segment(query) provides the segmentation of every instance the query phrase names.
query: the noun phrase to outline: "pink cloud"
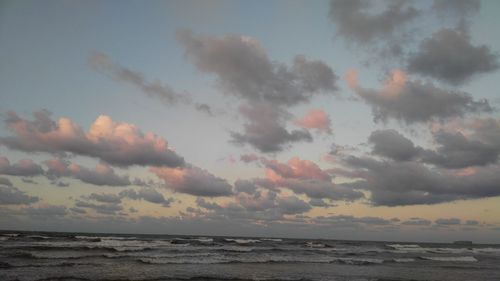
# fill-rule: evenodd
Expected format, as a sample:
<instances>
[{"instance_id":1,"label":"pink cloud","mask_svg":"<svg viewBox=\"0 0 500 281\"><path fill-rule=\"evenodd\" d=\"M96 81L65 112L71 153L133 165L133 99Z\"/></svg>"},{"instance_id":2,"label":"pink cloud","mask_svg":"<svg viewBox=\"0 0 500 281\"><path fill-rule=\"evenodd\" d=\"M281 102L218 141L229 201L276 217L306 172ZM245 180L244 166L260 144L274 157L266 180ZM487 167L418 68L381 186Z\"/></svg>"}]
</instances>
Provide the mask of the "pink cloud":
<instances>
[{"instance_id":1,"label":"pink cloud","mask_svg":"<svg viewBox=\"0 0 500 281\"><path fill-rule=\"evenodd\" d=\"M331 125L331 121L328 115L322 110L316 109L312 109L302 118L295 121L295 125L303 128L310 129L317 129L318 131L330 134L332 133Z\"/></svg>"},{"instance_id":2,"label":"pink cloud","mask_svg":"<svg viewBox=\"0 0 500 281\"><path fill-rule=\"evenodd\" d=\"M165 182L165 186L170 189L177 192L189 194L197 196L204 196L211 197L232 195L232 187L225 179L219 178L211 174L207 171L193 166L180 168L152 167L149 170Z\"/></svg>"},{"instance_id":3,"label":"pink cloud","mask_svg":"<svg viewBox=\"0 0 500 281\"><path fill-rule=\"evenodd\" d=\"M184 165L184 159L179 156L168 145L166 140L150 132L144 133L135 125L127 123L113 121L109 116L101 115L92 123L90 129L86 132L71 120L67 118L61 118L54 122L49 111L34 112L34 120L23 119L13 112L8 113L8 117L5 121L8 129L15 135L1 138L0 143L10 148L28 152L70 153L98 158L103 161L120 166L139 165L143 166L147 165L176 167Z\"/></svg>"}]
</instances>

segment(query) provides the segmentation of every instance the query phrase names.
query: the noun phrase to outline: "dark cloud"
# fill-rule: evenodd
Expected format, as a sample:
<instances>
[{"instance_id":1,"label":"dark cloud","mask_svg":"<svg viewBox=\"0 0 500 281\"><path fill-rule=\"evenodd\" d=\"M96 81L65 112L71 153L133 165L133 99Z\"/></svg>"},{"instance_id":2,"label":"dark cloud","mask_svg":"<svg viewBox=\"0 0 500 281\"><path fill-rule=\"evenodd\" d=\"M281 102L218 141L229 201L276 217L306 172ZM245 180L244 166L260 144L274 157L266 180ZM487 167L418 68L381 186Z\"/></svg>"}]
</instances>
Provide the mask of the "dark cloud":
<instances>
[{"instance_id":1,"label":"dark cloud","mask_svg":"<svg viewBox=\"0 0 500 281\"><path fill-rule=\"evenodd\" d=\"M500 195L500 165L481 166L466 172L430 168L420 163L414 162L402 162L380 161L368 158L350 157L345 159L345 163L353 169L351 177L360 179L352 183L343 184L348 187L367 190L371 193L369 200L373 205L395 206L425 204L434 204L459 200L493 197Z\"/></svg>"},{"instance_id":2,"label":"dark cloud","mask_svg":"<svg viewBox=\"0 0 500 281\"><path fill-rule=\"evenodd\" d=\"M392 159L399 161L405 161L410 160L417 156L421 151L422 149L414 145L413 142L394 130L378 130L371 133L368 140L373 146L372 153L386 157Z\"/></svg>"},{"instance_id":3,"label":"dark cloud","mask_svg":"<svg viewBox=\"0 0 500 281\"><path fill-rule=\"evenodd\" d=\"M115 194L107 194L103 193L97 194L98 193L93 193L88 196L84 197L87 199L94 200L98 202L105 203L114 203L118 204L121 203L121 197Z\"/></svg>"},{"instance_id":4,"label":"dark cloud","mask_svg":"<svg viewBox=\"0 0 500 281\"><path fill-rule=\"evenodd\" d=\"M306 130L297 130L289 131L284 127L288 116L285 112L267 104L260 104L251 106L241 106L239 112L249 121L244 126L244 133L232 132L231 135L233 139L232 142L238 144L249 144L263 153L278 152L288 148L292 143L299 142L312 142L312 135Z\"/></svg>"},{"instance_id":5,"label":"dark cloud","mask_svg":"<svg viewBox=\"0 0 500 281\"><path fill-rule=\"evenodd\" d=\"M321 207L325 208L335 206L335 205L327 203L322 199L314 198L312 199L310 199L309 202L310 205L316 207Z\"/></svg>"},{"instance_id":6,"label":"dark cloud","mask_svg":"<svg viewBox=\"0 0 500 281\"><path fill-rule=\"evenodd\" d=\"M277 200L277 203L279 207L283 212L285 214L298 214L303 213L308 211L312 208L309 204L302 200L294 196L289 196L285 197L282 197Z\"/></svg>"},{"instance_id":7,"label":"dark cloud","mask_svg":"<svg viewBox=\"0 0 500 281\"><path fill-rule=\"evenodd\" d=\"M198 196L216 197L219 196L228 196L233 194L232 187L226 180L215 176L211 174L207 171L193 166L182 168L171 168L151 167L150 170L152 172L165 182L165 187L174 191Z\"/></svg>"},{"instance_id":8,"label":"dark cloud","mask_svg":"<svg viewBox=\"0 0 500 281\"><path fill-rule=\"evenodd\" d=\"M0 174L6 175L17 176L22 176L27 177L41 175L44 173L42 167L34 163L32 160L26 159L21 160L16 163L12 164L10 162L6 157L0 157Z\"/></svg>"},{"instance_id":9,"label":"dark cloud","mask_svg":"<svg viewBox=\"0 0 500 281\"><path fill-rule=\"evenodd\" d=\"M103 214L110 215L114 215L123 210L123 208L121 205L114 203L108 203L98 204L90 202L82 201L78 201L75 203L75 207L80 208L87 209L91 209L98 213Z\"/></svg>"},{"instance_id":10,"label":"dark cloud","mask_svg":"<svg viewBox=\"0 0 500 281\"><path fill-rule=\"evenodd\" d=\"M182 102L187 102L188 98L186 94L178 93L168 85L162 84L159 80L152 82L146 81L143 74L124 67L114 62L104 53L94 52L89 59L89 63L94 69L107 75L118 81L127 83L137 88L149 97L158 99L167 105L173 105Z\"/></svg>"},{"instance_id":11,"label":"dark cloud","mask_svg":"<svg viewBox=\"0 0 500 281\"><path fill-rule=\"evenodd\" d=\"M461 224L461 220L457 218L440 218L435 220L435 223L439 225L457 225Z\"/></svg>"},{"instance_id":12,"label":"dark cloud","mask_svg":"<svg viewBox=\"0 0 500 281\"><path fill-rule=\"evenodd\" d=\"M0 185L2 185L12 187L13 185L12 183L8 178L0 177Z\"/></svg>"},{"instance_id":13,"label":"dark cloud","mask_svg":"<svg viewBox=\"0 0 500 281\"><path fill-rule=\"evenodd\" d=\"M394 130L378 130L373 132L369 138L369 142L373 145L372 153L381 156L397 161L407 161L414 160L444 168L451 169L461 169L476 166L483 166L498 163L500 152L500 121L490 118L486 119L475 119L474 121L461 124L447 125L433 125L437 127L432 130L432 137L436 147L434 150L422 148L414 145L412 141Z\"/></svg>"},{"instance_id":14,"label":"dark cloud","mask_svg":"<svg viewBox=\"0 0 500 281\"><path fill-rule=\"evenodd\" d=\"M475 226L479 225L479 221L475 220L467 220L465 223L465 225L470 226Z\"/></svg>"},{"instance_id":15,"label":"dark cloud","mask_svg":"<svg viewBox=\"0 0 500 281\"><path fill-rule=\"evenodd\" d=\"M59 205L45 205L47 206L31 207L25 208L24 211L30 216L36 218L46 218L48 219L56 217L62 217L66 215L67 213L67 209L65 206Z\"/></svg>"},{"instance_id":16,"label":"dark cloud","mask_svg":"<svg viewBox=\"0 0 500 281\"><path fill-rule=\"evenodd\" d=\"M110 186L126 186L131 184L127 176L118 176L110 166L103 162L98 163L95 169L93 170L87 168L70 162L65 160L57 159L46 160L45 163L49 168L46 173L48 178L54 181L56 179L60 177L72 177L86 183L101 186L105 185Z\"/></svg>"},{"instance_id":17,"label":"dark cloud","mask_svg":"<svg viewBox=\"0 0 500 281\"><path fill-rule=\"evenodd\" d=\"M172 198L166 199L161 193L150 187L143 187L137 191L132 189L125 190L120 192L119 195L122 198L127 198L135 200L143 200L152 203L156 204L160 204L165 207L169 207L171 203L172 203L176 200Z\"/></svg>"},{"instance_id":18,"label":"dark cloud","mask_svg":"<svg viewBox=\"0 0 500 281\"><path fill-rule=\"evenodd\" d=\"M468 114L490 112L493 110L487 100L475 101L468 93L440 88L432 83L419 81L409 81L406 76L402 71L394 71L386 81L383 90L376 90L364 88L358 84L356 74L357 73L350 71L346 77L350 86L356 93L360 97L371 106L375 121L385 121L390 118L409 124L416 123L422 123L434 120L445 120L454 117L461 117Z\"/></svg>"},{"instance_id":19,"label":"dark cloud","mask_svg":"<svg viewBox=\"0 0 500 281\"><path fill-rule=\"evenodd\" d=\"M50 113L46 111L34 112L34 121L23 119L13 112L8 113L5 122L6 126L15 136L0 137L0 143L10 148L27 152L39 152L60 153L67 152L97 158L111 164L120 166L141 165L149 165L173 167L183 166L184 162L183 158L177 155L167 144L166 140L152 133L142 133L139 128L132 124L116 122L109 117L104 115L99 116L91 126L89 131L85 132L68 118L61 118L56 122L50 118Z\"/></svg>"},{"instance_id":20,"label":"dark cloud","mask_svg":"<svg viewBox=\"0 0 500 281\"><path fill-rule=\"evenodd\" d=\"M14 205L29 204L34 203L39 201L39 197L30 196L16 188L12 186L7 185L0 183L0 205Z\"/></svg>"},{"instance_id":21,"label":"dark cloud","mask_svg":"<svg viewBox=\"0 0 500 281\"><path fill-rule=\"evenodd\" d=\"M471 166L483 166L494 163L497 163L500 152L500 144L486 143L466 136L460 132L453 133L444 131L439 131L434 134L434 139L438 145L436 151L431 151L427 150L422 156L422 161L446 168L465 168Z\"/></svg>"},{"instance_id":22,"label":"dark cloud","mask_svg":"<svg viewBox=\"0 0 500 281\"><path fill-rule=\"evenodd\" d=\"M203 103L196 103L195 105L195 109L200 112L202 112L209 116L214 116L214 112L213 114L211 107L207 104Z\"/></svg>"},{"instance_id":23,"label":"dark cloud","mask_svg":"<svg viewBox=\"0 0 500 281\"><path fill-rule=\"evenodd\" d=\"M422 41L417 52L410 54L408 61L408 71L428 77L435 78L454 85L466 82L477 75L494 71L499 68L498 59L498 55L494 53L485 45L473 45L469 34L465 30L445 28L436 32L429 38Z\"/></svg>"},{"instance_id":24,"label":"dark cloud","mask_svg":"<svg viewBox=\"0 0 500 281\"><path fill-rule=\"evenodd\" d=\"M431 225L432 222L429 220L421 218L410 218L410 219L401 223L403 225L421 226L426 226Z\"/></svg>"}]
</instances>

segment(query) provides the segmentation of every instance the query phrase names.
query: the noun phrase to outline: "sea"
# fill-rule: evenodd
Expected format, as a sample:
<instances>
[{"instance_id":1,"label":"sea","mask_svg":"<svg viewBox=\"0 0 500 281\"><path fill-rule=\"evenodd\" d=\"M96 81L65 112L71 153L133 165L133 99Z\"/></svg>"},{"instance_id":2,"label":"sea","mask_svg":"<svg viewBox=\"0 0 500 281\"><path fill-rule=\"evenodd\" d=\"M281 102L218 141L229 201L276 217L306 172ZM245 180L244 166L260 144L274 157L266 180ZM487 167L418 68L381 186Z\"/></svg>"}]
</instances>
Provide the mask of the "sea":
<instances>
[{"instance_id":1,"label":"sea","mask_svg":"<svg viewBox=\"0 0 500 281\"><path fill-rule=\"evenodd\" d=\"M401 280L478 281L500 280L500 245L415 243L303 239L193 236L165 235L136 235L69 233L0 231L0 281L7 281L96 281L100 280L113 281L146 280L237 281L270 280L281 281L316 280L397 281Z\"/></svg>"}]
</instances>

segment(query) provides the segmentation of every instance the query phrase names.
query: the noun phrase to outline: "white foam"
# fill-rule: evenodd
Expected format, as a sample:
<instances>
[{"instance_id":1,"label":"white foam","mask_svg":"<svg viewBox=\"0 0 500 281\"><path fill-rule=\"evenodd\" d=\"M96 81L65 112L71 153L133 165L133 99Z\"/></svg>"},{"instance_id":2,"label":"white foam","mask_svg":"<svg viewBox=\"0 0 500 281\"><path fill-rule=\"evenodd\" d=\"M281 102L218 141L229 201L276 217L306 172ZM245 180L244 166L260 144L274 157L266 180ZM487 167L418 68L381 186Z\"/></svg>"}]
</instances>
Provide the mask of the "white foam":
<instances>
[{"instance_id":1,"label":"white foam","mask_svg":"<svg viewBox=\"0 0 500 281\"><path fill-rule=\"evenodd\" d=\"M437 261L448 262L446 261L453 262L477 262L477 259L472 256L460 256L458 257L420 257L421 259L428 260Z\"/></svg>"},{"instance_id":2,"label":"white foam","mask_svg":"<svg viewBox=\"0 0 500 281\"><path fill-rule=\"evenodd\" d=\"M225 241L230 242L234 242L240 244L247 244L254 243L258 243L262 242L260 240L250 239L234 239L226 238Z\"/></svg>"},{"instance_id":3,"label":"white foam","mask_svg":"<svg viewBox=\"0 0 500 281\"><path fill-rule=\"evenodd\" d=\"M393 261L399 263L404 263L413 262L416 260L412 258L396 258L394 259L393 260Z\"/></svg>"}]
</instances>

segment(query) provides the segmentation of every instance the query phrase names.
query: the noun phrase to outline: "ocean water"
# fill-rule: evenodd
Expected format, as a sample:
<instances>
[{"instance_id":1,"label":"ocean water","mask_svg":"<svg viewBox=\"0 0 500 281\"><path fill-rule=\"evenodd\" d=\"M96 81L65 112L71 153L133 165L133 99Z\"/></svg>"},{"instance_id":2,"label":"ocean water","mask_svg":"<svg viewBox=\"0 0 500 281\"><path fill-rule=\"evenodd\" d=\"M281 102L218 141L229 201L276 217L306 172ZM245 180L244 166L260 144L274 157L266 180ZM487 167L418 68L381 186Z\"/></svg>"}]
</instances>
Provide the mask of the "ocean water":
<instances>
[{"instance_id":1,"label":"ocean water","mask_svg":"<svg viewBox=\"0 0 500 281\"><path fill-rule=\"evenodd\" d=\"M39 281L58 280L109 280L194 280L327 280L388 281L406 280L473 281L500 280L500 245L469 245L377 242L260 238L171 236L167 235L112 235L104 234L9 232L0 232L0 280L35 280Z\"/></svg>"}]
</instances>

